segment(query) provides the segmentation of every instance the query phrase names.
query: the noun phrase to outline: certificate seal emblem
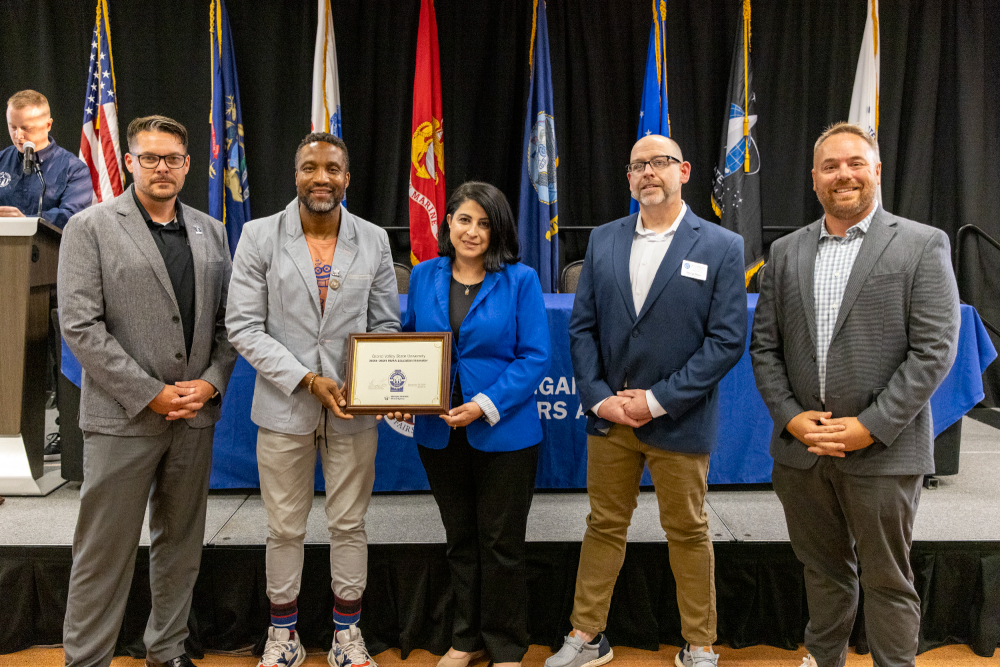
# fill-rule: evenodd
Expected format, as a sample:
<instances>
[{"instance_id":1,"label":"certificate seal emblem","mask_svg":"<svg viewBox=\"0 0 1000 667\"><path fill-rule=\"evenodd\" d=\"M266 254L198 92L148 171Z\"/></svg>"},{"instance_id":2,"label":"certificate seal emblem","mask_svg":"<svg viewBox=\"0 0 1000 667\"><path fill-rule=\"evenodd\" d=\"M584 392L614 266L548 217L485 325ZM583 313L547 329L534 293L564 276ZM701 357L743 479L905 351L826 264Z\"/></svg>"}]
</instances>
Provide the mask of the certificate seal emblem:
<instances>
[{"instance_id":1,"label":"certificate seal emblem","mask_svg":"<svg viewBox=\"0 0 1000 667\"><path fill-rule=\"evenodd\" d=\"M405 374L397 368L389 377L390 392L402 392L404 388L406 380Z\"/></svg>"}]
</instances>

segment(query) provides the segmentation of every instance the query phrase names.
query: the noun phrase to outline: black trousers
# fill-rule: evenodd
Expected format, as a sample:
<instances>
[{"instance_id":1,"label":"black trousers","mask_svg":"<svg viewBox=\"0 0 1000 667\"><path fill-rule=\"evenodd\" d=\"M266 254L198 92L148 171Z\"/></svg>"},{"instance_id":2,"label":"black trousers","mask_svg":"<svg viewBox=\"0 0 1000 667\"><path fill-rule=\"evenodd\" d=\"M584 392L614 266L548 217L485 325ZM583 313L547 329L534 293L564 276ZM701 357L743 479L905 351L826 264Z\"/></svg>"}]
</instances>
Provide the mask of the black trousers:
<instances>
[{"instance_id":1,"label":"black trousers","mask_svg":"<svg viewBox=\"0 0 1000 667\"><path fill-rule=\"evenodd\" d=\"M528 649L525 543L526 524L534 489L539 446L508 452L483 452L470 447L465 428L453 429L447 448L438 450L419 446L419 453L441 514L447 537L447 555L452 581L454 607L453 648L470 652L485 648L494 662L519 662Z\"/></svg>"}]
</instances>

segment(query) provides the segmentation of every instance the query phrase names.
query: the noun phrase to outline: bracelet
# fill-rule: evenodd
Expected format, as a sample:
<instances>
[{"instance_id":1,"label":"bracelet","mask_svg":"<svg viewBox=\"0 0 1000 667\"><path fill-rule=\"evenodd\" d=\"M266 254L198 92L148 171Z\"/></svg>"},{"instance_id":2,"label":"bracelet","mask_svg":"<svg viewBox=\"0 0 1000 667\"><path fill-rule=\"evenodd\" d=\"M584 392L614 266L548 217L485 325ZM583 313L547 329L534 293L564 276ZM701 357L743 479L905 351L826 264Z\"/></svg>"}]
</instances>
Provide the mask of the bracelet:
<instances>
[{"instance_id":1,"label":"bracelet","mask_svg":"<svg viewBox=\"0 0 1000 667\"><path fill-rule=\"evenodd\" d=\"M312 389L313 384L318 376L318 375L314 373L307 386L307 389L308 393L313 394Z\"/></svg>"}]
</instances>

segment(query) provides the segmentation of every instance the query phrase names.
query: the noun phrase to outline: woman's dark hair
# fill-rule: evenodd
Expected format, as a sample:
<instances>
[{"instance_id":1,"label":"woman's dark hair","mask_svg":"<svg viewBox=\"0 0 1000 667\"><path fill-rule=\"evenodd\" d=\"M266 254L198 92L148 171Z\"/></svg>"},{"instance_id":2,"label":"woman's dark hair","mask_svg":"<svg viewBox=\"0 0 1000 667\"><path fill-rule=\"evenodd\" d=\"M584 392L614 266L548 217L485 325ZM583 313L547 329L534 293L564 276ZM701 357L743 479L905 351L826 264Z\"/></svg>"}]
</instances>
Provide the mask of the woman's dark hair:
<instances>
[{"instance_id":1,"label":"woman's dark hair","mask_svg":"<svg viewBox=\"0 0 1000 667\"><path fill-rule=\"evenodd\" d=\"M511 209L507 200L501 191L494 186L483 182L470 181L461 185L454 191L447 204L446 216L438 230L439 255L455 260L455 249L450 239L450 229L447 216L452 216L462 204L470 200L479 204L486 213L490 226L490 240L483 258L484 269L488 272L498 272L506 265L517 263L519 259L519 247L517 226Z\"/></svg>"}]
</instances>

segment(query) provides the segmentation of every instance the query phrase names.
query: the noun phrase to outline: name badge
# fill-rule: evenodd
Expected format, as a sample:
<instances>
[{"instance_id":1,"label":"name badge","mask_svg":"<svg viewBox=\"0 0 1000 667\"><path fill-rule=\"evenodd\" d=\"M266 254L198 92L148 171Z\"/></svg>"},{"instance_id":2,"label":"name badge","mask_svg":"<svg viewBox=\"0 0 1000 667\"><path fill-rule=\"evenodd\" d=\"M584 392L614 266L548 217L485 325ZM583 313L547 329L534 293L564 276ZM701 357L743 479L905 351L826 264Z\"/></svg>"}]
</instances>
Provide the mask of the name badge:
<instances>
[{"instance_id":1,"label":"name badge","mask_svg":"<svg viewBox=\"0 0 1000 667\"><path fill-rule=\"evenodd\" d=\"M708 265L685 260L682 264L681 276L687 277L702 281L706 280Z\"/></svg>"}]
</instances>

